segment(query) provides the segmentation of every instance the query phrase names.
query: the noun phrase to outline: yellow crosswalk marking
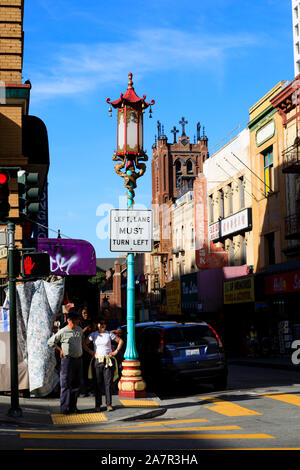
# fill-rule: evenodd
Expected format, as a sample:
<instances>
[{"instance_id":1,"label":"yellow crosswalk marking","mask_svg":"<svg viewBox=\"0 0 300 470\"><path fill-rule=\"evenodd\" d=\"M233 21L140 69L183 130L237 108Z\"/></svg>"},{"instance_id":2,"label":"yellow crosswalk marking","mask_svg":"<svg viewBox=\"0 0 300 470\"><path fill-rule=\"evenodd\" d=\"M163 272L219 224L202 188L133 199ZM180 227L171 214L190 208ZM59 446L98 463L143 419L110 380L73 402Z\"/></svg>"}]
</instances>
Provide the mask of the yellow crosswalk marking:
<instances>
[{"instance_id":1,"label":"yellow crosswalk marking","mask_svg":"<svg viewBox=\"0 0 300 470\"><path fill-rule=\"evenodd\" d=\"M257 415L261 415L262 413L254 411L249 409L233 403L216 397L201 397L201 399L205 401L209 401L213 403L213 405L205 405L205 408L209 409L220 414L227 416L244 416Z\"/></svg>"},{"instance_id":2,"label":"yellow crosswalk marking","mask_svg":"<svg viewBox=\"0 0 300 470\"><path fill-rule=\"evenodd\" d=\"M173 424L179 424L198 423L209 422L209 420L204 418L198 419L188 419L178 420L174 419L161 421L142 423L138 423L133 425L123 427L118 429L120 432L120 429L124 430L125 429L132 429L154 427L159 427L168 425ZM109 430L114 429L113 427L108 427Z\"/></svg>"},{"instance_id":3,"label":"yellow crosswalk marking","mask_svg":"<svg viewBox=\"0 0 300 470\"><path fill-rule=\"evenodd\" d=\"M187 434L189 433L181 434L168 433L164 434L131 434L131 438L142 440L167 439L172 439L187 440L196 439L200 440L204 439L208 440L213 439L273 439L276 437L270 435L261 433L253 434L203 434ZM128 439L128 434L89 434L47 434L27 433L29 434L20 433L20 439L50 439L79 440L101 440L105 439L124 440Z\"/></svg>"},{"instance_id":4,"label":"yellow crosswalk marking","mask_svg":"<svg viewBox=\"0 0 300 470\"><path fill-rule=\"evenodd\" d=\"M262 394L262 396L263 396L277 400L288 403L293 405L300 406L300 396L299 396L292 394Z\"/></svg>"},{"instance_id":5,"label":"yellow crosswalk marking","mask_svg":"<svg viewBox=\"0 0 300 470\"><path fill-rule=\"evenodd\" d=\"M151 428L151 427L146 430L148 432L181 432L185 431L189 432L200 431L234 430L238 430L243 429L239 426L235 425L220 425L218 426L212 426L190 427L184 427L180 428L174 427L167 427L164 429ZM140 429L136 427L130 428L122 428L121 431L125 433L145 432L145 429ZM111 428L107 430L102 430L98 432L104 432L106 433L111 432L116 433L120 433L120 428L116 429Z\"/></svg>"},{"instance_id":6,"label":"yellow crosswalk marking","mask_svg":"<svg viewBox=\"0 0 300 470\"><path fill-rule=\"evenodd\" d=\"M124 399L120 400L120 401L124 407L159 407L159 405L156 401L152 400L125 400Z\"/></svg>"}]
</instances>

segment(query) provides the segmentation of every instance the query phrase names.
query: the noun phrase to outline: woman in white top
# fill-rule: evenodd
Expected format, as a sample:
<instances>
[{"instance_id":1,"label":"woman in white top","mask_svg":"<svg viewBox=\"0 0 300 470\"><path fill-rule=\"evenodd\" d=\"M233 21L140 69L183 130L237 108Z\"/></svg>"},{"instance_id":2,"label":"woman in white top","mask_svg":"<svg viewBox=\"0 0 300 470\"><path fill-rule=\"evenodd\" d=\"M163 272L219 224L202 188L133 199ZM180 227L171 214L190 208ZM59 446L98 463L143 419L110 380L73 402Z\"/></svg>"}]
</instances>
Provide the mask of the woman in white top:
<instances>
[{"instance_id":1,"label":"woman in white top","mask_svg":"<svg viewBox=\"0 0 300 470\"><path fill-rule=\"evenodd\" d=\"M106 407L107 411L113 411L112 402L112 383L114 368L114 362L110 359L117 355L124 341L113 333L106 330L106 322L100 319L97 323L98 330L92 333L84 340L83 347L90 354L94 357L95 377L95 401L96 411L99 411L102 403L102 385L104 382L106 401ZM112 340L118 343L117 349L113 352L111 342ZM88 343L93 342L94 346L94 350L88 349Z\"/></svg>"}]
</instances>

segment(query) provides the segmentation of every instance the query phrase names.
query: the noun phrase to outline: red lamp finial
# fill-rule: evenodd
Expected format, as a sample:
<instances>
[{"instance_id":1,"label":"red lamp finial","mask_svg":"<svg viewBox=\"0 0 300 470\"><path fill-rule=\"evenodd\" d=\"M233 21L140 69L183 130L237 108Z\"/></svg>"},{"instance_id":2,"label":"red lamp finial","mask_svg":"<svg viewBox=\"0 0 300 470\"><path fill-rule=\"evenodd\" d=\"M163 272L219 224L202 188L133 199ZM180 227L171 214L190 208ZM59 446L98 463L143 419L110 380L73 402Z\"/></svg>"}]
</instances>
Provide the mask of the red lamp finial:
<instances>
[{"instance_id":1,"label":"red lamp finial","mask_svg":"<svg viewBox=\"0 0 300 470\"><path fill-rule=\"evenodd\" d=\"M128 74L129 80L128 85L128 89L133 89L133 83L132 78L133 74L131 73Z\"/></svg>"}]
</instances>

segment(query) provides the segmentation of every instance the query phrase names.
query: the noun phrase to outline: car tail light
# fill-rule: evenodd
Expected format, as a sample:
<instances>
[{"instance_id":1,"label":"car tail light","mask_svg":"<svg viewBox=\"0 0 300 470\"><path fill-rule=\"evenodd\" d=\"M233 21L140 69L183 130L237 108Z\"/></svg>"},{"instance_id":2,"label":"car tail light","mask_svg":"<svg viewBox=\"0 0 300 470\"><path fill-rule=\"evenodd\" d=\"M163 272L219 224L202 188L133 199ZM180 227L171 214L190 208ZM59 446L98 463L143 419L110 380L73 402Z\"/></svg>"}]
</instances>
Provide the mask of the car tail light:
<instances>
[{"instance_id":1,"label":"car tail light","mask_svg":"<svg viewBox=\"0 0 300 470\"><path fill-rule=\"evenodd\" d=\"M219 336L212 326L208 325L208 326L212 331L216 337L219 345L220 349L223 349L223 345L221 340Z\"/></svg>"},{"instance_id":2,"label":"car tail light","mask_svg":"<svg viewBox=\"0 0 300 470\"><path fill-rule=\"evenodd\" d=\"M165 332L164 330L161 330L160 335L161 335L160 340L159 346L158 347L157 352L162 353L163 353L165 344L164 340L164 336Z\"/></svg>"}]
</instances>

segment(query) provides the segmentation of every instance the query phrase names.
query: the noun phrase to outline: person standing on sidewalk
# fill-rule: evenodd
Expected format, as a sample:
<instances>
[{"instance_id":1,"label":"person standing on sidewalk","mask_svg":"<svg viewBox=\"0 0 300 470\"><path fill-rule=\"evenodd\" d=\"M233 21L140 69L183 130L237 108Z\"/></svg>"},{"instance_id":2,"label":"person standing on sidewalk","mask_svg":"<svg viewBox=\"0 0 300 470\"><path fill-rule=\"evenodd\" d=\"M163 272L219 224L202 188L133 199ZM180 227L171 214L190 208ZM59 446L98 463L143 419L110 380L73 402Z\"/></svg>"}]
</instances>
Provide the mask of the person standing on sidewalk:
<instances>
[{"instance_id":1,"label":"person standing on sidewalk","mask_svg":"<svg viewBox=\"0 0 300 470\"><path fill-rule=\"evenodd\" d=\"M82 352L83 330L78 325L80 318L76 311L72 308L69 312L67 318L67 325L49 338L48 342L48 346L52 348L56 347L59 352L61 361L60 370L60 402L61 412L64 414L77 413L77 400L79 392L82 369Z\"/></svg>"},{"instance_id":2,"label":"person standing on sidewalk","mask_svg":"<svg viewBox=\"0 0 300 470\"><path fill-rule=\"evenodd\" d=\"M117 364L113 357L117 355L123 344L123 340L113 333L106 330L106 323L104 320L100 319L97 323L98 330L90 334L83 342L83 349L87 351L90 355L94 357L95 379L95 403L96 411L99 411L102 403L102 384L105 388L106 406L107 411L113 411L112 402L112 389L114 370ZM113 339L118 344L116 349L113 352L111 343ZM94 350L92 350L87 346L92 341L94 345Z\"/></svg>"},{"instance_id":3,"label":"person standing on sidewalk","mask_svg":"<svg viewBox=\"0 0 300 470\"><path fill-rule=\"evenodd\" d=\"M90 380L88 377L88 373L90 362L90 356L87 351L83 350L82 361L82 372L80 390L80 397L83 396L88 397L91 391L91 385ZM87 307L85 306L81 309L81 313L79 325L83 331L83 338L85 338L91 334L93 328L93 324L88 312Z\"/></svg>"}]
</instances>

